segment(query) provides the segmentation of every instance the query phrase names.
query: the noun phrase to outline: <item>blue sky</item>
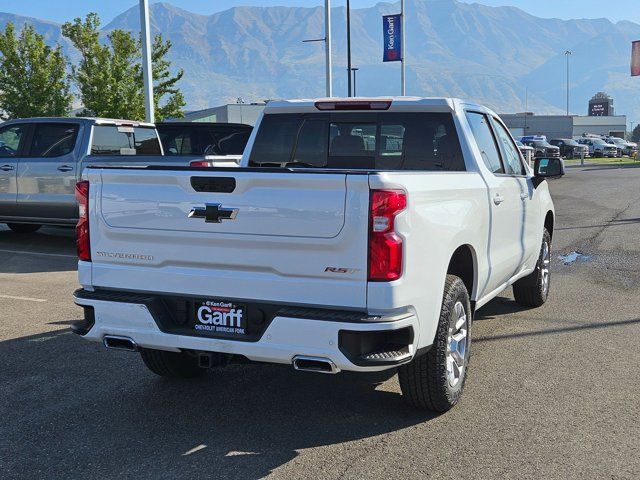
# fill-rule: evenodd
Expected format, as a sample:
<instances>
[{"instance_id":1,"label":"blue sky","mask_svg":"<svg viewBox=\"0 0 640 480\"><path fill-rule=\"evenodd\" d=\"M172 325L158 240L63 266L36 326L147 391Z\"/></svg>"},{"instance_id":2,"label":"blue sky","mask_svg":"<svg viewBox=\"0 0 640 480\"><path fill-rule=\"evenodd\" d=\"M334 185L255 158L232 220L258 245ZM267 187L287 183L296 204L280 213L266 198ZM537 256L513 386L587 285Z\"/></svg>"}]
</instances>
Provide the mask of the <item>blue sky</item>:
<instances>
[{"instance_id":1,"label":"blue sky","mask_svg":"<svg viewBox=\"0 0 640 480\"><path fill-rule=\"evenodd\" d=\"M605 17L615 21L626 19L640 23L640 0L475 0L481 3L494 6L501 5L516 6L536 16L562 18L598 18ZM82 16L91 11L97 11L105 24L118 14L137 4L137 0L0 0L0 11L35 17L59 22L63 22L77 16ZM193 12L209 14L238 5L254 5L265 6L269 5L312 6L323 4L325 0L167 0L172 4ZM379 0L352 0L352 8L374 5ZM344 5L345 0L332 0L333 6ZM409 9L411 2L420 0L406 0ZM473 0L461 0L471 4Z\"/></svg>"}]
</instances>

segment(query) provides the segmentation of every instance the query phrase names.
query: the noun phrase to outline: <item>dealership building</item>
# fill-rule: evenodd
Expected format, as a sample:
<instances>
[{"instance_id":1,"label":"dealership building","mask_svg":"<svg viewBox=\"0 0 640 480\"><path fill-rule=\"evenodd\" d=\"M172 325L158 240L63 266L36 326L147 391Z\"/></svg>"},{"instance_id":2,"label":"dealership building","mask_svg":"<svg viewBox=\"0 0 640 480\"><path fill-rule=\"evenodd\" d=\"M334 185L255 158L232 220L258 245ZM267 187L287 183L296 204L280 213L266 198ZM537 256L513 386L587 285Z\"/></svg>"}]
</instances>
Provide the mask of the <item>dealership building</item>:
<instances>
[{"instance_id":1,"label":"dealership building","mask_svg":"<svg viewBox=\"0 0 640 480\"><path fill-rule=\"evenodd\" d=\"M254 126L259 116L265 108L265 103L239 103L219 106L196 111L186 112L183 118L170 119L167 121L208 122L237 123L252 125Z\"/></svg>"},{"instance_id":2,"label":"dealership building","mask_svg":"<svg viewBox=\"0 0 640 480\"><path fill-rule=\"evenodd\" d=\"M615 115L613 104L613 99L603 92L599 92L589 102L589 115L585 116L571 115L536 115L530 112L499 115L516 138L527 135L546 135L548 139L559 138L576 138L585 134L610 135L625 138L627 130L627 117L623 115Z\"/></svg>"}]
</instances>

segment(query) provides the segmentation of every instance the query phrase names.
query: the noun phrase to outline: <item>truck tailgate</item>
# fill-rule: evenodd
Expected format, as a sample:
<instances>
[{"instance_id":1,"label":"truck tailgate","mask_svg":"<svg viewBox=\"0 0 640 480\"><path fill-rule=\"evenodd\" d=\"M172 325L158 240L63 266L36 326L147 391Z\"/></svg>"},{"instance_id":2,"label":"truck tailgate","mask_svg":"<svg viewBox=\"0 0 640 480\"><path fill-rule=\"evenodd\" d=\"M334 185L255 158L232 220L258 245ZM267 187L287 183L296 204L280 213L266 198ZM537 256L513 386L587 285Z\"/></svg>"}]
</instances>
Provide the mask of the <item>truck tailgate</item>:
<instances>
[{"instance_id":1,"label":"truck tailgate","mask_svg":"<svg viewBox=\"0 0 640 480\"><path fill-rule=\"evenodd\" d=\"M296 304L360 308L366 307L368 206L369 192L367 175L352 175L344 173L264 172L253 170L225 170L161 169L88 169L86 175L90 183L90 219L93 286L126 290L162 292L172 294L238 299L249 299Z\"/></svg>"}]
</instances>

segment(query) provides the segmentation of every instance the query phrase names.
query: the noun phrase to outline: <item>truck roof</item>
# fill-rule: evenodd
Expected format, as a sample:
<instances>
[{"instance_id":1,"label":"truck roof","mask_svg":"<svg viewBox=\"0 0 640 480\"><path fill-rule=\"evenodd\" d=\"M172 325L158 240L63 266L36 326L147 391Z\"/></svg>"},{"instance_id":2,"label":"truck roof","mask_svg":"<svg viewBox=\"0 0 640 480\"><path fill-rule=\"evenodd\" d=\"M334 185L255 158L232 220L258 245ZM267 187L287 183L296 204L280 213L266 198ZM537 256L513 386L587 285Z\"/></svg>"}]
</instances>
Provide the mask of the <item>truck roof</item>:
<instances>
[{"instance_id":1,"label":"truck roof","mask_svg":"<svg viewBox=\"0 0 640 480\"><path fill-rule=\"evenodd\" d=\"M154 127L154 124L150 123L131 120L96 117L32 117L30 118L21 118L9 120L3 124L21 123L25 122L36 123L67 123L71 122L76 123L84 123L100 125L121 125L147 127Z\"/></svg>"},{"instance_id":2,"label":"truck roof","mask_svg":"<svg viewBox=\"0 0 640 480\"><path fill-rule=\"evenodd\" d=\"M422 111L426 110L431 111L450 112L454 111L458 108L471 108L478 111L495 114L493 111L481 105L468 101L457 98L449 97L428 97L406 96L386 96L382 97L340 97L307 99L273 100L268 102L265 108L265 113L304 113L312 111L318 112L317 104L323 104L350 102L358 103L377 102L390 102L390 107L383 110L392 111Z\"/></svg>"}]
</instances>

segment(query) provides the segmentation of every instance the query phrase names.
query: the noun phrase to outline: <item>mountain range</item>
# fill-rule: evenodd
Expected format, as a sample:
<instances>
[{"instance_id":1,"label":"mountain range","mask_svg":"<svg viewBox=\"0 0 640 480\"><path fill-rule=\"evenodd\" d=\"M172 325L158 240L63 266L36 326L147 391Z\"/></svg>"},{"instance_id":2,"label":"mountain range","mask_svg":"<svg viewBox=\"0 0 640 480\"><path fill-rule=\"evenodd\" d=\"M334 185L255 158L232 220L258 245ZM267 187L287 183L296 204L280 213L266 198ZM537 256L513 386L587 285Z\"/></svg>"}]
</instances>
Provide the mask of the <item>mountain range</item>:
<instances>
[{"instance_id":1,"label":"mountain range","mask_svg":"<svg viewBox=\"0 0 640 480\"><path fill-rule=\"evenodd\" d=\"M527 110L540 113L564 113L566 98L566 51L571 49L571 113L586 114L588 101L597 91L605 91L615 99L616 114L627 114L632 121L640 121L640 79L629 77L630 42L640 39L640 25L627 21L614 23L606 19L559 20L535 17L515 7L493 7L450 0L413 0L407 3L407 93L412 95L464 97L487 105L502 113L524 111L527 90ZM324 95L324 48L322 43L302 43L307 39L324 37L324 8L238 6L209 16L192 13L167 3L156 3L151 6L152 33L160 32L174 44L169 56L173 67L186 70L181 85L191 111L234 101L240 96L248 102L274 98L315 97ZM398 95L400 88L400 68L398 63L382 63L382 15L398 13L399 3L379 3L373 7L352 10L352 39L353 65L357 67L357 95ZM335 95L346 95L346 13L344 7L332 8L332 28ZM0 28L12 20L18 27L29 22L51 43L60 42L71 59L77 55L61 35L59 24L0 12ZM116 28L134 31L139 29L139 9L135 7L124 12L102 28L104 34Z\"/></svg>"}]
</instances>

